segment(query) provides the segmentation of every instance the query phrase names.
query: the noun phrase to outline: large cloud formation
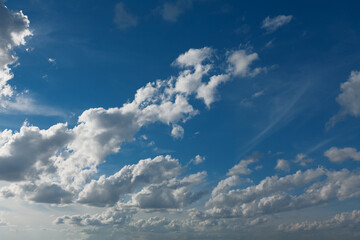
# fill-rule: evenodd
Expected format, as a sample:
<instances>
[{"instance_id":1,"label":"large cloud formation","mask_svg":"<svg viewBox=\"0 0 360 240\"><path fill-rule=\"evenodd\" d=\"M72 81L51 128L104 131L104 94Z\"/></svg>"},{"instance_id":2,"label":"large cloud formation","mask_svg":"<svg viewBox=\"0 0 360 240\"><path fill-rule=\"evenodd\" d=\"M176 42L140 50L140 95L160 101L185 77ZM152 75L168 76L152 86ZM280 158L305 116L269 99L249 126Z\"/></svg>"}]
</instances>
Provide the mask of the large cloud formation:
<instances>
[{"instance_id":1,"label":"large cloud formation","mask_svg":"<svg viewBox=\"0 0 360 240\"><path fill-rule=\"evenodd\" d=\"M94 108L86 110L79 116L77 125L73 128L68 128L66 124L60 123L47 129L40 129L27 123L22 126L19 132L8 130L4 130L0 135L0 179L12 182L18 182L5 187L1 190L4 196L21 196L33 201L55 203L65 203L77 200L80 203L102 206L115 204L123 194L128 194L145 182L138 180L127 186L128 190L123 189L125 169L108 178L102 177L97 180L92 180L100 164L104 163L107 156L118 152L123 142L133 140L136 133L143 127L152 123L159 122L173 126L172 135L176 138L182 138L184 130L179 124L186 121L200 112L189 103L192 97L202 99L208 108L216 99L216 90L219 84L227 81L242 71L251 71L249 66L255 58L247 56L254 56L255 53L248 53L244 50L236 51L228 56L230 65L235 67L226 67L222 69L216 69L214 62L214 50L208 47L198 49L192 49L181 55L172 64L180 68L178 76L167 79L149 83L137 90L133 101L126 103L121 107L107 109L101 108ZM146 183L151 184L132 197L133 204L147 208L153 207L155 192L159 196L172 195L172 199L162 200L170 208L183 206L198 199L203 194L187 195L186 191L195 183L204 177L204 174L189 176L193 182L188 182L184 179L174 179L175 173L168 181L151 179ZM105 190L111 186L120 188L107 195ZM158 169L165 168L170 161L164 161L159 163ZM226 73L216 74L219 70ZM93 186L93 191L88 190ZM243 58L247 59L244 63Z\"/></svg>"}]
</instances>

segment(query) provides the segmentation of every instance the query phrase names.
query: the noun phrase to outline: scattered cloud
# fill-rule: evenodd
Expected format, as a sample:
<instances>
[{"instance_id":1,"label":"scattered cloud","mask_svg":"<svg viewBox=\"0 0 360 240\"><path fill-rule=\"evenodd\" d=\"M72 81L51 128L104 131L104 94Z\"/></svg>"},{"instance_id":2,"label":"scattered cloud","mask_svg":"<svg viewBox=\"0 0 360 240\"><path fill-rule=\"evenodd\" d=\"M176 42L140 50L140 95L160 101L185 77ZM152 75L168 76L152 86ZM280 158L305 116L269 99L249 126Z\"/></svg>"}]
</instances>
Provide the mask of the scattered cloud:
<instances>
[{"instance_id":1,"label":"scattered cloud","mask_svg":"<svg viewBox=\"0 0 360 240\"><path fill-rule=\"evenodd\" d=\"M54 58L48 58L48 62L54 65L56 65L56 59Z\"/></svg>"},{"instance_id":2,"label":"scattered cloud","mask_svg":"<svg viewBox=\"0 0 360 240\"><path fill-rule=\"evenodd\" d=\"M263 95L264 95L265 90L264 92L264 90L256 92L252 95L252 98L257 98Z\"/></svg>"},{"instance_id":3,"label":"scattered cloud","mask_svg":"<svg viewBox=\"0 0 360 240\"><path fill-rule=\"evenodd\" d=\"M356 233L359 234L360 220L360 210L354 210L351 212L344 212L337 214L332 218L327 220L319 221L308 221L290 224L283 224L279 225L278 229L279 231L290 232L312 231L327 230L333 230L343 228L351 229L354 234Z\"/></svg>"},{"instance_id":4,"label":"scattered cloud","mask_svg":"<svg viewBox=\"0 0 360 240\"><path fill-rule=\"evenodd\" d=\"M122 2L121 2L115 5L115 14L114 21L119 28L123 30L124 30L131 27L135 27L138 23L137 17L128 12L128 10L127 10Z\"/></svg>"},{"instance_id":5,"label":"scattered cloud","mask_svg":"<svg viewBox=\"0 0 360 240\"><path fill-rule=\"evenodd\" d=\"M13 48L22 45L26 44L25 38L33 35L29 28L30 22L27 17L22 11L14 12L10 10L2 4L0 4L0 98L10 97L14 94L14 90L12 86L8 84L8 81L12 79L13 77L10 66L16 62L17 58L12 52Z\"/></svg>"},{"instance_id":6,"label":"scattered cloud","mask_svg":"<svg viewBox=\"0 0 360 240\"><path fill-rule=\"evenodd\" d=\"M334 126L338 122L344 119L348 115L356 117L360 117L360 72L356 71L352 71L349 78L346 82L342 83L340 87L341 93L337 96L336 101L340 104L341 108L338 114L334 115L327 123L326 126L328 129Z\"/></svg>"},{"instance_id":7,"label":"scattered cloud","mask_svg":"<svg viewBox=\"0 0 360 240\"><path fill-rule=\"evenodd\" d=\"M204 156L196 155L194 159L191 159L189 163L194 163L192 164L196 165L200 164L204 162L206 158Z\"/></svg>"},{"instance_id":8,"label":"scattered cloud","mask_svg":"<svg viewBox=\"0 0 360 240\"><path fill-rule=\"evenodd\" d=\"M159 12L162 17L165 21L174 22L176 22L181 14L182 14L186 11L192 8L193 2L195 0L178 0L172 2L168 1L164 2L162 6L158 7L156 11Z\"/></svg>"},{"instance_id":9,"label":"scattered cloud","mask_svg":"<svg viewBox=\"0 0 360 240\"><path fill-rule=\"evenodd\" d=\"M174 124L171 132L171 136L172 136L176 139L182 139L184 135L184 130L182 126L175 124Z\"/></svg>"},{"instance_id":10,"label":"scattered cloud","mask_svg":"<svg viewBox=\"0 0 360 240\"><path fill-rule=\"evenodd\" d=\"M253 53L249 54L244 50L240 50L232 52L228 58L228 62L231 64L230 71L235 75L243 77L249 76L254 76L257 74L251 74L255 72L250 70L249 66L251 65L253 61L257 60L259 58L257 53Z\"/></svg>"},{"instance_id":11,"label":"scattered cloud","mask_svg":"<svg viewBox=\"0 0 360 240\"><path fill-rule=\"evenodd\" d=\"M331 162L336 162L338 163L343 162L349 159L357 161L360 161L360 152L359 152L354 148L347 147L343 148L331 147L331 148L325 151L324 154Z\"/></svg>"},{"instance_id":12,"label":"scattered cloud","mask_svg":"<svg viewBox=\"0 0 360 240\"><path fill-rule=\"evenodd\" d=\"M221 183L221 186L226 186L226 191L217 190L205 205L209 208L199 215L204 219L210 218L245 217L252 217L305 208L329 202L335 200L343 200L355 197L360 195L360 186L359 182L360 178L357 170L351 172L347 169L343 169L339 171L331 171L321 168L305 170L304 172L298 170L296 173L279 178L278 176L267 177L258 184L244 188L237 188L235 178L230 180L228 184ZM296 195L292 195L290 191L294 189L300 192ZM230 185L233 189L227 191Z\"/></svg>"},{"instance_id":13,"label":"scattered cloud","mask_svg":"<svg viewBox=\"0 0 360 240\"><path fill-rule=\"evenodd\" d=\"M279 28L289 23L293 18L293 16L291 15L279 15L273 18L267 17L263 20L261 28L265 29L268 33L271 33L275 31Z\"/></svg>"},{"instance_id":14,"label":"scattered cloud","mask_svg":"<svg viewBox=\"0 0 360 240\"><path fill-rule=\"evenodd\" d=\"M290 165L288 161L283 159L278 159L277 162L277 166L276 164L275 169L284 171L288 171L286 172L290 171Z\"/></svg>"},{"instance_id":15,"label":"scattered cloud","mask_svg":"<svg viewBox=\"0 0 360 240\"><path fill-rule=\"evenodd\" d=\"M257 162L259 160L255 157L252 157L245 160L242 160L237 164L230 169L227 174L229 176L242 174L243 175L247 175L252 173L252 170L247 166L249 165Z\"/></svg>"},{"instance_id":16,"label":"scattered cloud","mask_svg":"<svg viewBox=\"0 0 360 240\"><path fill-rule=\"evenodd\" d=\"M301 166L306 167L307 165L308 164L313 162L314 160L311 158L307 158L307 155L302 153L300 153L296 155L296 159L292 162L299 164Z\"/></svg>"}]
</instances>

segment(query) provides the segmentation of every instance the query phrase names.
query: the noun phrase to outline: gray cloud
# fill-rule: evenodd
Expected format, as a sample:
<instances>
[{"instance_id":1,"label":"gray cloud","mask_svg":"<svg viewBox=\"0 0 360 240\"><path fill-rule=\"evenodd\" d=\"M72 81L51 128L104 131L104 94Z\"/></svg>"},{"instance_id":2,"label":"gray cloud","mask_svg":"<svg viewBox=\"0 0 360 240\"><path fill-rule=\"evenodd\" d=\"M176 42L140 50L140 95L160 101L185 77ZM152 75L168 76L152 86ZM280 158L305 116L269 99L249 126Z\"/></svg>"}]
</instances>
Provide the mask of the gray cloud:
<instances>
[{"instance_id":1,"label":"gray cloud","mask_svg":"<svg viewBox=\"0 0 360 240\"><path fill-rule=\"evenodd\" d=\"M172 1L174 2L168 1L164 2L162 6L160 6L157 10L161 15L165 21L174 22L176 22L181 14L182 14L187 10L191 9L193 4L193 0L179 0L175 1Z\"/></svg>"},{"instance_id":2,"label":"gray cloud","mask_svg":"<svg viewBox=\"0 0 360 240\"><path fill-rule=\"evenodd\" d=\"M279 231L290 232L312 231L325 230L333 230L343 228L351 229L354 234L359 233L360 221L360 210L354 210L351 212L343 212L336 215L330 219L321 221L310 221L288 224L283 224L279 225L278 229Z\"/></svg>"},{"instance_id":3,"label":"gray cloud","mask_svg":"<svg viewBox=\"0 0 360 240\"><path fill-rule=\"evenodd\" d=\"M138 22L137 17L134 16L126 10L124 5L121 1L120 3L116 4L115 9L115 14L114 21L117 25L119 28L124 30L130 27L134 27L136 26Z\"/></svg>"},{"instance_id":4,"label":"gray cloud","mask_svg":"<svg viewBox=\"0 0 360 240\"><path fill-rule=\"evenodd\" d=\"M354 148L347 147L343 148L331 147L331 148L325 151L324 154L331 162L342 162L347 160L350 159L357 161L360 161L360 152L359 152Z\"/></svg>"}]
</instances>

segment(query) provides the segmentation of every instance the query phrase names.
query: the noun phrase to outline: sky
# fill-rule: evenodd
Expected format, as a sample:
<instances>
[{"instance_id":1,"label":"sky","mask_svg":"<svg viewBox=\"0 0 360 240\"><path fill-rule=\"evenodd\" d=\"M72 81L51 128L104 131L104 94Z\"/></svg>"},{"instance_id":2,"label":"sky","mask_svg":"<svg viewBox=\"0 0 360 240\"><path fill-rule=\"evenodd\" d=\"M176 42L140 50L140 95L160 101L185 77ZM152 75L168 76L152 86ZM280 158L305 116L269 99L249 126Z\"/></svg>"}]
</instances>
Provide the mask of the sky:
<instances>
[{"instance_id":1,"label":"sky","mask_svg":"<svg viewBox=\"0 0 360 240\"><path fill-rule=\"evenodd\" d=\"M0 239L175 239L358 239L360 235L360 24L360 4L356 1L318 1L260 1L202 0L108 1L0 0Z\"/></svg>"}]
</instances>

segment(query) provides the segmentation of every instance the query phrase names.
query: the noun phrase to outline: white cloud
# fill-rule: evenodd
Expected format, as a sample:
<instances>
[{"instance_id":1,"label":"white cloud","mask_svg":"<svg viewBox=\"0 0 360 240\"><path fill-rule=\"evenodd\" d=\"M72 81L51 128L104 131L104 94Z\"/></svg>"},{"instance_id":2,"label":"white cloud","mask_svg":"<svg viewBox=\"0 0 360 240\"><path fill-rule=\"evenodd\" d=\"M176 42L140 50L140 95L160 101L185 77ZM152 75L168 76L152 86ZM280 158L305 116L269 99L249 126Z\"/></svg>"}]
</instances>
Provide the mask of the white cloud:
<instances>
[{"instance_id":1,"label":"white cloud","mask_svg":"<svg viewBox=\"0 0 360 240\"><path fill-rule=\"evenodd\" d=\"M324 154L331 162L342 162L347 160L350 159L357 161L360 161L360 152L359 152L354 148L347 147L343 148L331 147L331 148L325 151Z\"/></svg>"},{"instance_id":2,"label":"white cloud","mask_svg":"<svg viewBox=\"0 0 360 240\"><path fill-rule=\"evenodd\" d=\"M267 32L273 32L275 31L282 26L289 24L293 17L292 15L285 16L287 15L280 15L273 18L270 18L269 16L264 19L262 23L262 28L266 29Z\"/></svg>"},{"instance_id":3,"label":"white cloud","mask_svg":"<svg viewBox=\"0 0 360 240\"><path fill-rule=\"evenodd\" d=\"M189 49L186 53L182 54L175 60L173 64L175 65L179 65L181 67L194 67L200 64L207 59L211 58L213 51L212 49L208 47L203 47L205 48L197 49Z\"/></svg>"},{"instance_id":4,"label":"white cloud","mask_svg":"<svg viewBox=\"0 0 360 240\"><path fill-rule=\"evenodd\" d=\"M356 197L360 195L360 177L357 170L352 172L345 169L338 171L329 171L325 169L319 168L314 170L310 169L304 172L299 171L293 174L280 178L276 176L266 178L256 185L241 189L235 189L227 191L219 191L210 198L206 205L208 207L212 207L204 212L205 216L210 217L222 218L231 217L252 217L266 214L270 214L304 208L326 203L335 200L344 200L350 198ZM301 193L293 195L288 191L295 189ZM232 185L233 188L237 187Z\"/></svg>"},{"instance_id":5,"label":"white cloud","mask_svg":"<svg viewBox=\"0 0 360 240\"><path fill-rule=\"evenodd\" d=\"M285 171L290 171L290 165L288 161L283 159L278 159L277 162L277 166L276 164L275 169Z\"/></svg>"},{"instance_id":6,"label":"white cloud","mask_svg":"<svg viewBox=\"0 0 360 240\"><path fill-rule=\"evenodd\" d=\"M115 5L115 14L114 21L120 29L124 30L130 27L132 27L136 26L138 22L137 18L127 11L127 10L122 2L119 3Z\"/></svg>"},{"instance_id":7,"label":"white cloud","mask_svg":"<svg viewBox=\"0 0 360 240\"><path fill-rule=\"evenodd\" d=\"M32 181L36 178L35 186L39 191L45 186L59 187L73 195L77 195L92 178L97 171L97 166L105 162L105 157L118 152L123 142L134 140L134 136L142 127L155 122L161 122L165 124L176 126L179 121L185 122L199 112L188 102L190 97L194 90L178 91L176 87L187 76L196 75L196 68L211 68L202 65L203 60L211 58L212 49L207 48L197 50L193 49L182 55L176 60L177 65L187 67L184 71L180 72L178 77L172 77L167 80L159 80L148 84L137 91L133 101L126 103L122 107L109 109L97 108L88 109L79 116L78 123L74 128L68 129L66 124L58 124L44 131L36 127L24 126L18 134L6 131L2 134L14 140L0 146L3 151L3 156L0 162L4 166L0 172L0 178L9 181ZM23 195L27 199L37 200L42 198L31 197L30 191L23 190L14 195ZM52 143L46 136L55 130L54 139L64 139ZM173 133L180 137L183 133L182 128L177 127ZM205 73L200 71L200 80ZM63 202L64 200L55 200L55 202ZM208 83L200 81L200 85ZM22 151L16 150L22 147Z\"/></svg>"},{"instance_id":8,"label":"white cloud","mask_svg":"<svg viewBox=\"0 0 360 240\"><path fill-rule=\"evenodd\" d=\"M248 158L250 159L242 160L238 163L238 164L234 166L228 171L227 175L229 176L233 175L237 175L241 174L246 175L252 173L252 170L248 168L248 164L249 165L258 161L256 158Z\"/></svg>"},{"instance_id":9,"label":"white cloud","mask_svg":"<svg viewBox=\"0 0 360 240\"><path fill-rule=\"evenodd\" d=\"M52 58L48 58L48 62L54 65L56 64L56 59Z\"/></svg>"},{"instance_id":10,"label":"white cloud","mask_svg":"<svg viewBox=\"0 0 360 240\"><path fill-rule=\"evenodd\" d=\"M10 130L4 130L0 135L1 140L0 153L0 179L10 181L18 181L28 179L37 179L41 173L54 171L53 166L55 159L51 158L73 138L72 133L67 128L67 124L58 124L53 126L46 130L40 130L38 127L30 126L25 123L21 128L19 132L13 132Z\"/></svg>"},{"instance_id":11,"label":"white cloud","mask_svg":"<svg viewBox=\"0 0 360 240\"><path fill-rule=\"evenodd\" d=\"M172 127L171 135L176 139L182 139L184 135L184 130L182 126L175 124L173 124L173 129Z\"/></svg>"},{"instance_id":12,"label":"white cloud","mask_svg":"<svg viewBox=\"0 0 360 240\"><path fill-rule=\"evenodd\" d=\"M202 172L183 177L182 179L177 179L178 175L182 172L182 168L177 160L173 159L169 156L159 156L153 159L140 160L138 164L124 166L120 171L113 175L106 178L103 176L96 180L92 180L89 184L85 186L83 191L79 193L79 198L78 202L89 205L100 206L114 205L118 202L122 202L122 198L127 194L131 195L132 200L125 202L127 205L136 206L140 208L178 208L189 204L199 199L203 194L202 192L192 193L189 191L193 186L200 183L207 174Z\"/></svg>"},{"instance_id":13,"label":"white cloud","mask_svg":"<svg viewBox=\"0 0 360 240\"><path fill-rule=\"evenodd\" d=\"M204 162L206 158L204 156L196 155L194 159L191 160L192 163L196 165L200 164Z\"/></svg>"},{"instance_id":14,"label":"white cloud","mask_svg":"<svg viewBox=\"0 0 360 240\"><path fill-rule=\"evenodd\" d=\"M230 76L225 74L220 75L212 76L207 84L202 84L198 89L197 94L197 98L205 100L204 101L204 102L209 109L212 102L213 103L215 100L216 96L216 92L218 85L229 80Z\"/></svg>"},{"instance_id":15,"label":"white cloud","mask_svg":"<svg viewBox=\"0 0 360 240\"><path fill-rule=\"evenodd\" d=\"M22 13L22 11L16 12L11 11L5 6L1 4L0 7L0 97L11 97L13 94L13 88L7 82L14 77L11 71L10 65L16 62L17 58L12 52L13 48L20 45L25 45L25 38L32 35L31 31L29 30L29 26L30 22L27 16Z\"/></svg>"},{"instance_id":16,"label":"white cloud","mask_svg":"<svg viewBox=\"0 0 360 240\"><path fill-rule=\"evenodd\" d=\"M230 63L230 68L229 70L232 74L244 77L253 75L254 77L258 72L257 70L256 73L249 68L253 61L257 60L259 58L257 53L253 53L249 54L244 50L240 50L232 52L228 58L228 62Z\"/></svg>"},{"instance_id":17,"label":"white cloud","mask_svg":"<svg viewBox=\"0 0 360 240\"><path fill-rule=\"evenodd\" d=\"M307 158L307 155L302 153L300 153L296 155L296 160L295 158L294 163L300 164L299 165L304 167L308 165L307 164L311 163L312 161L313 163L313 159L309 158Z\"/></svg>"},{"instance_id":18,"label":"white cloud","mask_svg":"<svg viewBox=\"0 0 360 240\"><path fill-rule=\"evenodd\" d=\"M221 193L227 192L230 188L238 185L241 183L241 179L238 176L234 175L220 181L218 184L213 190L211 195L214 197L220 194Z\"/></svg>"},{"instance_id":19,"label":"white cloud","mask_svg":"<svg viewBox=\"0 0 360 240\"><path fill-rule=\"evenodd\" d=\"M341 93L337 96L336 101L340 104L341 108L339 113L332 117L327 124L327 128L332 127L338 122L342 120L346 115L350 115L356 117L360 117L360 72L356 71L352 71L349 78L346 82L342 83L340 87Z\"/></svg>"},{"instance_id":20,"label":"white cloud","mask_svg":"<svg viewBox=\"0 0 360 240\"><path fill-rule=\"evenodd\" d=\"M181 173L182 169L178 161L168 156L159 156L152 159L141 160L136 164L124 166L120 171L108 177L102 176L97 180L93 180L85 186L83 191L79 193L79 198L78 202L93 205L99 206L112 205L119 201L122 196L134 192L136 188L143 187L146 185L151 184L160 183L166 180L174 178Z\"/></svg>"},{"instance_id":21,"label":"white cloud","mask_svg":"<svg viewBox=\"0 0 360 240\"><path fill-rule=\"evenodd\" d=\"M355 229L359 229L360 225L360 210L354 210L351 212L344 212L337 214L332 218L327 220L319 221L311 221L313 222L308 221L296 223L288 224L283 224L279 225L278 229L279 231L290 232L310 231L323 230L332 230L340 228L345 228L352 229L356 231Z\"/></svg>"},{"instance_id":22,"label":"white cloud","mask_svg":"<svg viewBox=\"0 0 360 240\"><path fill-rule=\"evenodd\" d=\"M189 175L181 179L177 179L173 178L168 181L165 181L159 184L152 184L145 187L139 192L132 196L132 204L140 208L149 209L182 208L198 200L205 195L208 191L204 191L192 192L190 191L192 187L199 184L203 181L206 176L206 172L200 172L198 173Z\"/></svg>"}]
</instances>

